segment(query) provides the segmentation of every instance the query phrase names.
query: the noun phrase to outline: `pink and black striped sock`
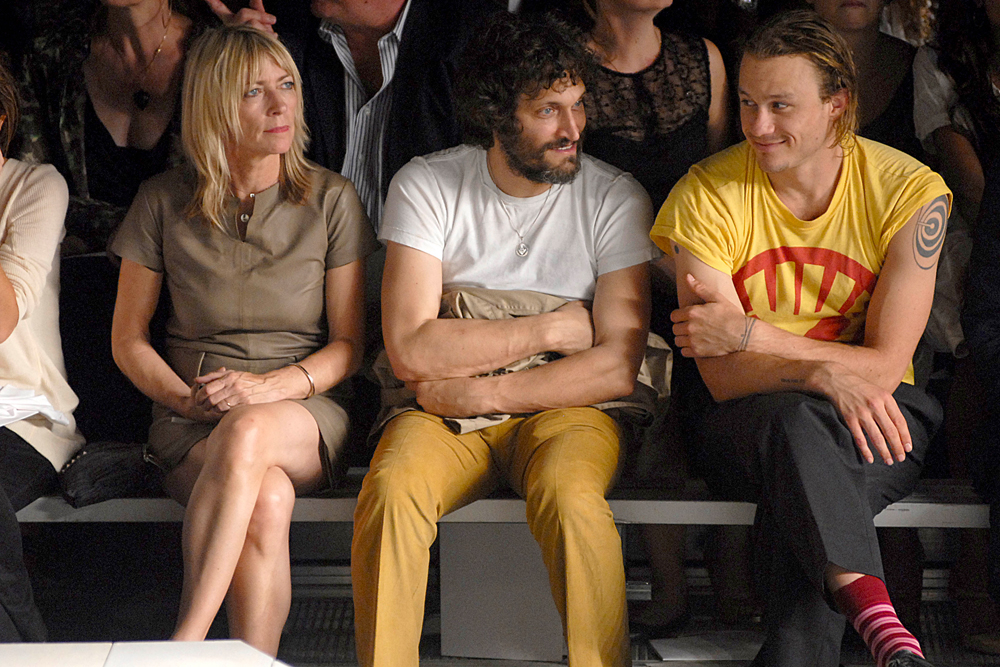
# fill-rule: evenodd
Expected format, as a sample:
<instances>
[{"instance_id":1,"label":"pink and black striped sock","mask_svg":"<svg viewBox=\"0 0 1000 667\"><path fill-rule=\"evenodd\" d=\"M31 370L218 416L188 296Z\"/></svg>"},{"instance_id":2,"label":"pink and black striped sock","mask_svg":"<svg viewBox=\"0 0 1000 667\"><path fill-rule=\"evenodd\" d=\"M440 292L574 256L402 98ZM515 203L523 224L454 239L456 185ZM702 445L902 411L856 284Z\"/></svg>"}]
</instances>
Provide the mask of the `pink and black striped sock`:
<instances>
[{"instance_id":1,"label":"pink and black striped sock","mask_svg":"<svg viewBox=\"0 0 1000 667\"><path fill-rule=\"evenodd\" d=\"M866 575L832 593L834 600L839 610L846 616L868 647L876 661L877 667L884 667L893 654L901 650L908 650L918 656L923 657L919 642L899 621L883 581L877 577Z\"/></svg>"}]
</instances>

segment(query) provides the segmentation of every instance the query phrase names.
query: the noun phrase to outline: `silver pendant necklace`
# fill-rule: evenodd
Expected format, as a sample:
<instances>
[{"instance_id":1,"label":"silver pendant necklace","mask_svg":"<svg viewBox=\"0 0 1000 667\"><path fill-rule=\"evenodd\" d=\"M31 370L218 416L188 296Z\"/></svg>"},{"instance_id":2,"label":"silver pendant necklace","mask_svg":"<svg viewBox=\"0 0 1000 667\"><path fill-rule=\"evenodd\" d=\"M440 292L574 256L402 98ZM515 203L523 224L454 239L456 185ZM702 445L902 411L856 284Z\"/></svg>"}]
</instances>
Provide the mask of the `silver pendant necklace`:
<instances>
[{"instance_id":1,"label":"silver pendant necklace","mask_svg":"<svg viewBox=\"0 0 1000 667\"><path fill-rule=\"evenodd\" d=\"M506 215L508 225L517 236L519 242L515 249L515 254L522 258L527 256L530 248L524 241L524 237L538 220L542 211L546 208L549 196L554 186L551 186L546 192L546 196L531 222L527 226L523 232L514 227L511 214L504 201L500 200L501 205Z\"/></svg>"},{"instance_id":2,"label":"silver pendant necklace","mask_svg":"<svg viewBox=\"0 0 1000 667\"><path fill-rule=\"evenodd\" d=\"M542 211L546 208L549 197L552 191L556 186L551 184L542 203L531 222L525 228L523 232L514 227L511 214L502 198L497 197L500 204L504 211L508 225L518 238L518 244L515 249L515 254L519 257L523 258L527 256L531 247L524 242L524 237L530 230L538 220ZM488 172L491 178L496 183L487 159L486 163Z\"/></svg>"}]
</instances>

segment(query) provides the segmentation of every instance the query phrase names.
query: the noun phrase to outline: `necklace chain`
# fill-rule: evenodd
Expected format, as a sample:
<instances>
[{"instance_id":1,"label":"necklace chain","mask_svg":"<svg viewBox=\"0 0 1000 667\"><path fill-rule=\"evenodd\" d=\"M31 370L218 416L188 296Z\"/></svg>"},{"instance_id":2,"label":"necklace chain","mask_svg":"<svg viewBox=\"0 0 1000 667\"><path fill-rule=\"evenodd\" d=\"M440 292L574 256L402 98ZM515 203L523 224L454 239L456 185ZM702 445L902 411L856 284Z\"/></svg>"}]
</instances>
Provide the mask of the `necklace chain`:
<instances>
[{"instance_id":1,"label":"necklace chain","mask_svg":"<svg viewBox=\"0 0 1000 667\"><path fill-rule=\"evenodd\" d=\"M165 21L163 22L164 32L157 46L149 60L141 70L136 74L135 78L137 85L137 90L133 93L132 98L135 105L140 111L145 110L151 101L152 97L150 93L144 89L143 85L145 78L158 56L161 52L170 28L172 17L172 7L169 0L166 0L168 11ZM125 63L125 56L124 51L118 48L112 39L111 45L114 50ZM139 51L144 55L144 51ZM162 13L162 4L160 13Z\"/></svg>"},{"instance_id":2,"label":"necklace chain","mask_svg":"<svg viewBox=\"0 0 1000 667\"><path fill-rule=\"evenodd\" d=\"M143 77L149 70L162 50L163 45L168 34L172 18L172 8L168 2L168 14L166 19L164 22L164 32L158 45L150 59L140 73L140 77Z\"/></svg>"},{"instance_id":3,"label":"necklace chain","mask_svg":"<svg viewBox=\"0 0 1000 667\"><path fill-rule=\"evenodd\" d=\"M551 185L546 191L545 198L530 223L525 227L523 233L514 227L511 214L506 204L501 197L497 198L506 216L506 220L508 225L518 238L519 242L515 249L515 254L519 257L526 257L531 247L524 242L524 237L532 228L539 218L542 211L546 208L549 197L555 186ZM496 183L487 157L486 162L487 170L491 179Z\"/></svg>"},{"instance_id":4,"label":"necklace chain","mask_svg":"<svg viewBox=\"0 0 1000 667\"><path fill-rule=\"evenodd\" d=\"M542 211L546 208L549 196L553 188L552 186L546 191L546 195L543 201L531 222L528 224L523 233L519 231L514 227L511 214L505 202L501 199L500 203L506 215L508 225L511 229L518 237L519 243L514 252L520 257L525 257L528 253L529 247L524 241L524 235L528 233L537 221L540 216Z\"/></svg>"}]
</instances>

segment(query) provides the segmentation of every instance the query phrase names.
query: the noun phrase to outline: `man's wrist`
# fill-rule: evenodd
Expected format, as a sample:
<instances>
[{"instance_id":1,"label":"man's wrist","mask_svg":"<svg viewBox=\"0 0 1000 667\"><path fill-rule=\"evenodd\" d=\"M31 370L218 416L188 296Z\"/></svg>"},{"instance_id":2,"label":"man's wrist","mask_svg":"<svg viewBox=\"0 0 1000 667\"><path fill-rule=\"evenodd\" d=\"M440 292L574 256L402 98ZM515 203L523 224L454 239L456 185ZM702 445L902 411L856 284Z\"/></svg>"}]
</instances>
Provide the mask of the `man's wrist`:
<instances>
[{"instance_id":1,"label":"man's wrist","mask_svg":"<svg viewBox=\"0 0 1000 667\"><path fill-rule=\"evenodd\" d=\"M737 349L734 351L741 352L750 350L750 342L754 335L755 328L758 321L755 317L745 316L744 319L744 330L738 342Z\"/></svg>"},{"instance_id":2,"label":"man's wrist","mask_svg":"<svg viewBox=\"0 0 1000 667\"><path fill-rule=\"evenodd\" d=\"M470 402L476 409L476 414L495 414L503 412L497 399L501 394L501 388L509 374L471 378L468 389Z\"/></svg>"},{"instance_id":3,"label":"man's wrist","mask_svg":"<svg viewBox=\"0 0 1000 667\"><path fill-rule=\"evenodd\" d=\"M834 384L833 380L837 374L849 372L847 368L835 362L825 361L803 361L804 371L802 375L803 383L803 391L807 391L828 396Z\"/></svg>"},{"instance_id":4,"label":"man's wrist","mask_svg":"<svg viewBox=\"0 0 1000 667\"><path fill-rule=\"evenodd\" d=\"M560 333L563 329L560 325L560 318L565 317L560 311L556 310L547 313L543 313L530 319L534 328L531 334L535 340L541 341L538 352L545 352L563 349L566 345Z\"/></svg>"}]
</instances>

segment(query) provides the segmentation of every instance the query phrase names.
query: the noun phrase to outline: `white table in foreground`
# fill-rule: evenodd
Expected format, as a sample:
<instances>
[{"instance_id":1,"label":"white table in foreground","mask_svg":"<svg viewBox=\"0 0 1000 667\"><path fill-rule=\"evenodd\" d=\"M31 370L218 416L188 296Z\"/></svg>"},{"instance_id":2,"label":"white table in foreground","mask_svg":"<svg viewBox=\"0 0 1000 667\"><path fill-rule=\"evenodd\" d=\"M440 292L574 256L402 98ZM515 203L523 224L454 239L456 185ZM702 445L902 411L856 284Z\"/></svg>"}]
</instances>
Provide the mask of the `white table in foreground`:
<instances>
[{"instance_id":1,"label":"white table in foreground","mask_svg":"<svg viewBox=\"0 0 1000 667\"><path fill-rule=\"evenodd\" d=\"M187 667L288 667L285 664L237 640L198 642L127 642L105 643L48 643L0 644L0 665L7 667L176 667L180 665Z\"/></svg>"}]
</instances>

